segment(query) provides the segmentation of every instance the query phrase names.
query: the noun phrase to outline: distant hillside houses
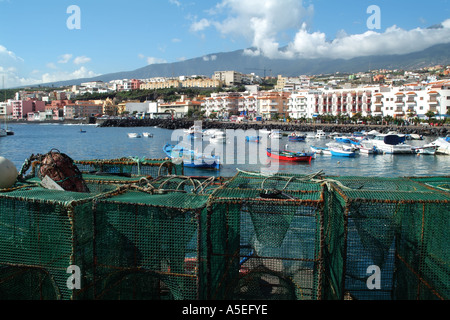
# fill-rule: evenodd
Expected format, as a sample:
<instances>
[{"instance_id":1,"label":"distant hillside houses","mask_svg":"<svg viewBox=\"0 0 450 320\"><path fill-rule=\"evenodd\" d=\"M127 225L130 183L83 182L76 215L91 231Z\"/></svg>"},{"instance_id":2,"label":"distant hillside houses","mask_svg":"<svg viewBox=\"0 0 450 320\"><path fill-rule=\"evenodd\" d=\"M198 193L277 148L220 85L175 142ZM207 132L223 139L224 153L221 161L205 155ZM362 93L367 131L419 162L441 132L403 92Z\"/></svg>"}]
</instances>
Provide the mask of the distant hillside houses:
<instances>
[{"instance_id":1,"label":"distant hillside houses","mask_svg":"<svg viewBox=\"0 0 450 320\"><path fill-rule=\"evenodd\" d=\"M450 114L450 80L444 78L450 74L450 66L438 66L414 71L392 70L375 70L353 74L337 74L311 76L285 77L281 75L268 81L253 74L245 74L235 71L217 71L210 77L199 75L172 77L157 77L146 79L121 79L108 82L97 81L85 82L80 85L52 90L18 90L13 99L0 103L0 117L12 120L25 120L32 121L77 119L91 117L130 116L139 118L148 117L180 118L192 115L221 119L229 118L233 115L240 115L248 119L311 119L324 115L351 117L389 117L408 120L413 118L426 119L431 116L437 119L447 118ZM138 90L154 90L167 88L183 89L188 88L212 88L217 90L207 96L188 97L182 93L178 94L178 100L172 102L161 99L157 101L124 101L120 98L85 101L77 101L76 97L85 93L103 93Z\"/></svg>"}]
</instances>

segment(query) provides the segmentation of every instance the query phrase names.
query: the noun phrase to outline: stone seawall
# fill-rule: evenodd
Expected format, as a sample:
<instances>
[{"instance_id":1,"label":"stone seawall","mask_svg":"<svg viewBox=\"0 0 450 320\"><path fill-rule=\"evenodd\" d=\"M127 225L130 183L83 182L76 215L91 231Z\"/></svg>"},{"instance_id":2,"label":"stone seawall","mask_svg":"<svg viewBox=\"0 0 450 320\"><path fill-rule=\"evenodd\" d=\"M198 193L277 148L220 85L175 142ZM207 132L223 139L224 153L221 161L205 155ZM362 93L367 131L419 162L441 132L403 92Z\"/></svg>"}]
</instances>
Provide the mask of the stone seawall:
<instances>
[{"instance_id":1,"label":"stone seawall","mask_svg":"<svg viewBox=\"0 0 450 320\"><path fill-rule=\"evenodd\" d=\"M450 126L407 126L385 125L341 124L317 124L272 122L256 122L238 123L232 122L202 121L202 129L243 129L241 130L256 129L254 130L265 128L271 130L273 129L285 131L314 132L318 130L322 130L328 133L335 132L346 134L356 132L376 130L382 133L386 133L389 131L395 131L405 134L417 134L427 136L446 136L449 132ZM173 130L178 129L186 129L194 124L194 120L177 119L173 120L167 119L110 119L108 120L98 120L97 123L100 127L156 127Z\"/></svg>"}]
</instances>

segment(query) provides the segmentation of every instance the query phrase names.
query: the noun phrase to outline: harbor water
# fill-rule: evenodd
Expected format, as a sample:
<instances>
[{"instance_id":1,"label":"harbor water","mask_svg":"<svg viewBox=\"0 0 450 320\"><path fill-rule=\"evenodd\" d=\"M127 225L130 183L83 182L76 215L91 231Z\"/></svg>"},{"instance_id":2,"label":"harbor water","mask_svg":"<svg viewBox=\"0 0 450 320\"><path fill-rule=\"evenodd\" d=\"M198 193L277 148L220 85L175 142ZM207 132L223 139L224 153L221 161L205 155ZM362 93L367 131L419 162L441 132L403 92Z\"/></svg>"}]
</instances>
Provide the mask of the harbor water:
<instances>
[{"instance_id":1,"label":"harbor water","mask_svg":"<svg viewBox=\"0 0 450 320\"><path fill-rule=\"evenodd\" d=\"M0 138L0 155L12 161L19 171L26 158L34 154L45 154L54 148L76 160L108 159L129 158L140 159L144 158L161 159L167 156L163 151L163 147L166 143L179 144L173 130L162 129L157 127L124 128L120 127L98 127L93 125L35 124L14 124L10 129L14 130L14 135ZM360 154L353 158L337 157L326 155L318 155L309 163L274 162L265 155L263 144L254 146L254 142L236 143L230 147L229 144L211 145L206 137L202 142L196 142L195 149L211 150L223 160L221 170L185 168L185 175L219 176L230 177L235 175L238 169L245 171L260 171L262 166L281 173L310 174L322 171L325 175L332 176L397 177L449 175L450 169L450 157L445 155L374 155ZM274 142L280 147L299 152L304 151L310 151L310 145L324 146L332 140L328 139L307 139L303 142L292 142L285 136ZM436 139L436 137L424 137L424 140L408 140L407 143L416 146L421 146ZM128 137L129 132L141 133L146 132L152 133L152 137L148 138L133 139Z\"/></svg>"}]
</instances>

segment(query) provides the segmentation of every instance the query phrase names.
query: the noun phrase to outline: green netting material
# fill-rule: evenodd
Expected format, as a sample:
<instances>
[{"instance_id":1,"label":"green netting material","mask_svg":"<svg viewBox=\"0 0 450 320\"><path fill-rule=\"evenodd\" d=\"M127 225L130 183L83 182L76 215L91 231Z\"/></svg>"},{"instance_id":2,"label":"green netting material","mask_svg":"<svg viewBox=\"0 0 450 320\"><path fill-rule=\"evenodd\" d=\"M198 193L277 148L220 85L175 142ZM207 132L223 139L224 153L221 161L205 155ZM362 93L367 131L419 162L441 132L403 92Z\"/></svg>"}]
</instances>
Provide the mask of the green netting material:
<instances>
[{"instance_id":1,"label":"green netting material","mask_svg":"<svg viewBox=\"0 0 450 320\"><path fill-rule=\"evenodd\" d=\"M0 299L261 299L297 300L302 299L414 299L425 300L450 298L449 199L449 177L368 178L360 177L328 177L321 174L303 175L278 174L270 176L240 171L231 179L169 175L169 168L161 165L166 161L136 161L132 159L80 161L90 193L77 193L44 189L37 178L18 183L12 189L0 190ZM69 265L78 265L82 271L82 289L73 291L67 287ZM374 265L379 268L380 287L370 289L371 269Z\"/></svg>"}]
</instances>

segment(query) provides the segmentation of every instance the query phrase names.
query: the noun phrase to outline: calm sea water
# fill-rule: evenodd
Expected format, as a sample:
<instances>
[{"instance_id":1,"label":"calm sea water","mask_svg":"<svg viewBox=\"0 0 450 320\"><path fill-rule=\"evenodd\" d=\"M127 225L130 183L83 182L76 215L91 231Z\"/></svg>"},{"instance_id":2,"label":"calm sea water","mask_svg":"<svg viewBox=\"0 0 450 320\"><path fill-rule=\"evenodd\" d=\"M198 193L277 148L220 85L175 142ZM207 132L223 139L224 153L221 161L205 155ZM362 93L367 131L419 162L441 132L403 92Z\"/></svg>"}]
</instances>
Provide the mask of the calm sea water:
<instances>
[{"instance_id":1,"label":"calm sea water","mask_svg":"<svg viewBox=\"0 0 450 320\"><path fill-rule=\"evenodd\" d=\"M33 124L17 124L10 126L16 135L0 138L0 155L12 161L20 171L25 159L34 154L44 154L55 148L75 160L108 159L127 157L166 158L162 148L167 142L176 144L180 141L171 141L174 131L154 127L144 128L103 128L92 125ZM235 175L238 169L246 171L260 171L261 167L265 168L269 171L274 171L288 173L311 174L322 170L328 176L367 176L390 177L450 175L450 156L441 155L431 156L401 155L359 155L354 158L343 158L319 155L310 163L273 163L252 142L244 143L235 143L236 147L228 149L226 145L212 145L206 140L200 148L208 150L215 149L215 154L229 160L222 167L220 171L200 169L185 169L185 174L192 175L209 175L229 177ZM304 142L290 142L286 136L276 142L282 147L288 146L288 150L299 151L309 151L310 145L324 146L330 139L308 139ZM130 139L126 134L130 132L149 132L153 134L153 138ZM420 146L435 139L427 137L421 141L407 141L411 145ZM87 133L79 133L81 128Z\"/></svg>"}]
</instances>

